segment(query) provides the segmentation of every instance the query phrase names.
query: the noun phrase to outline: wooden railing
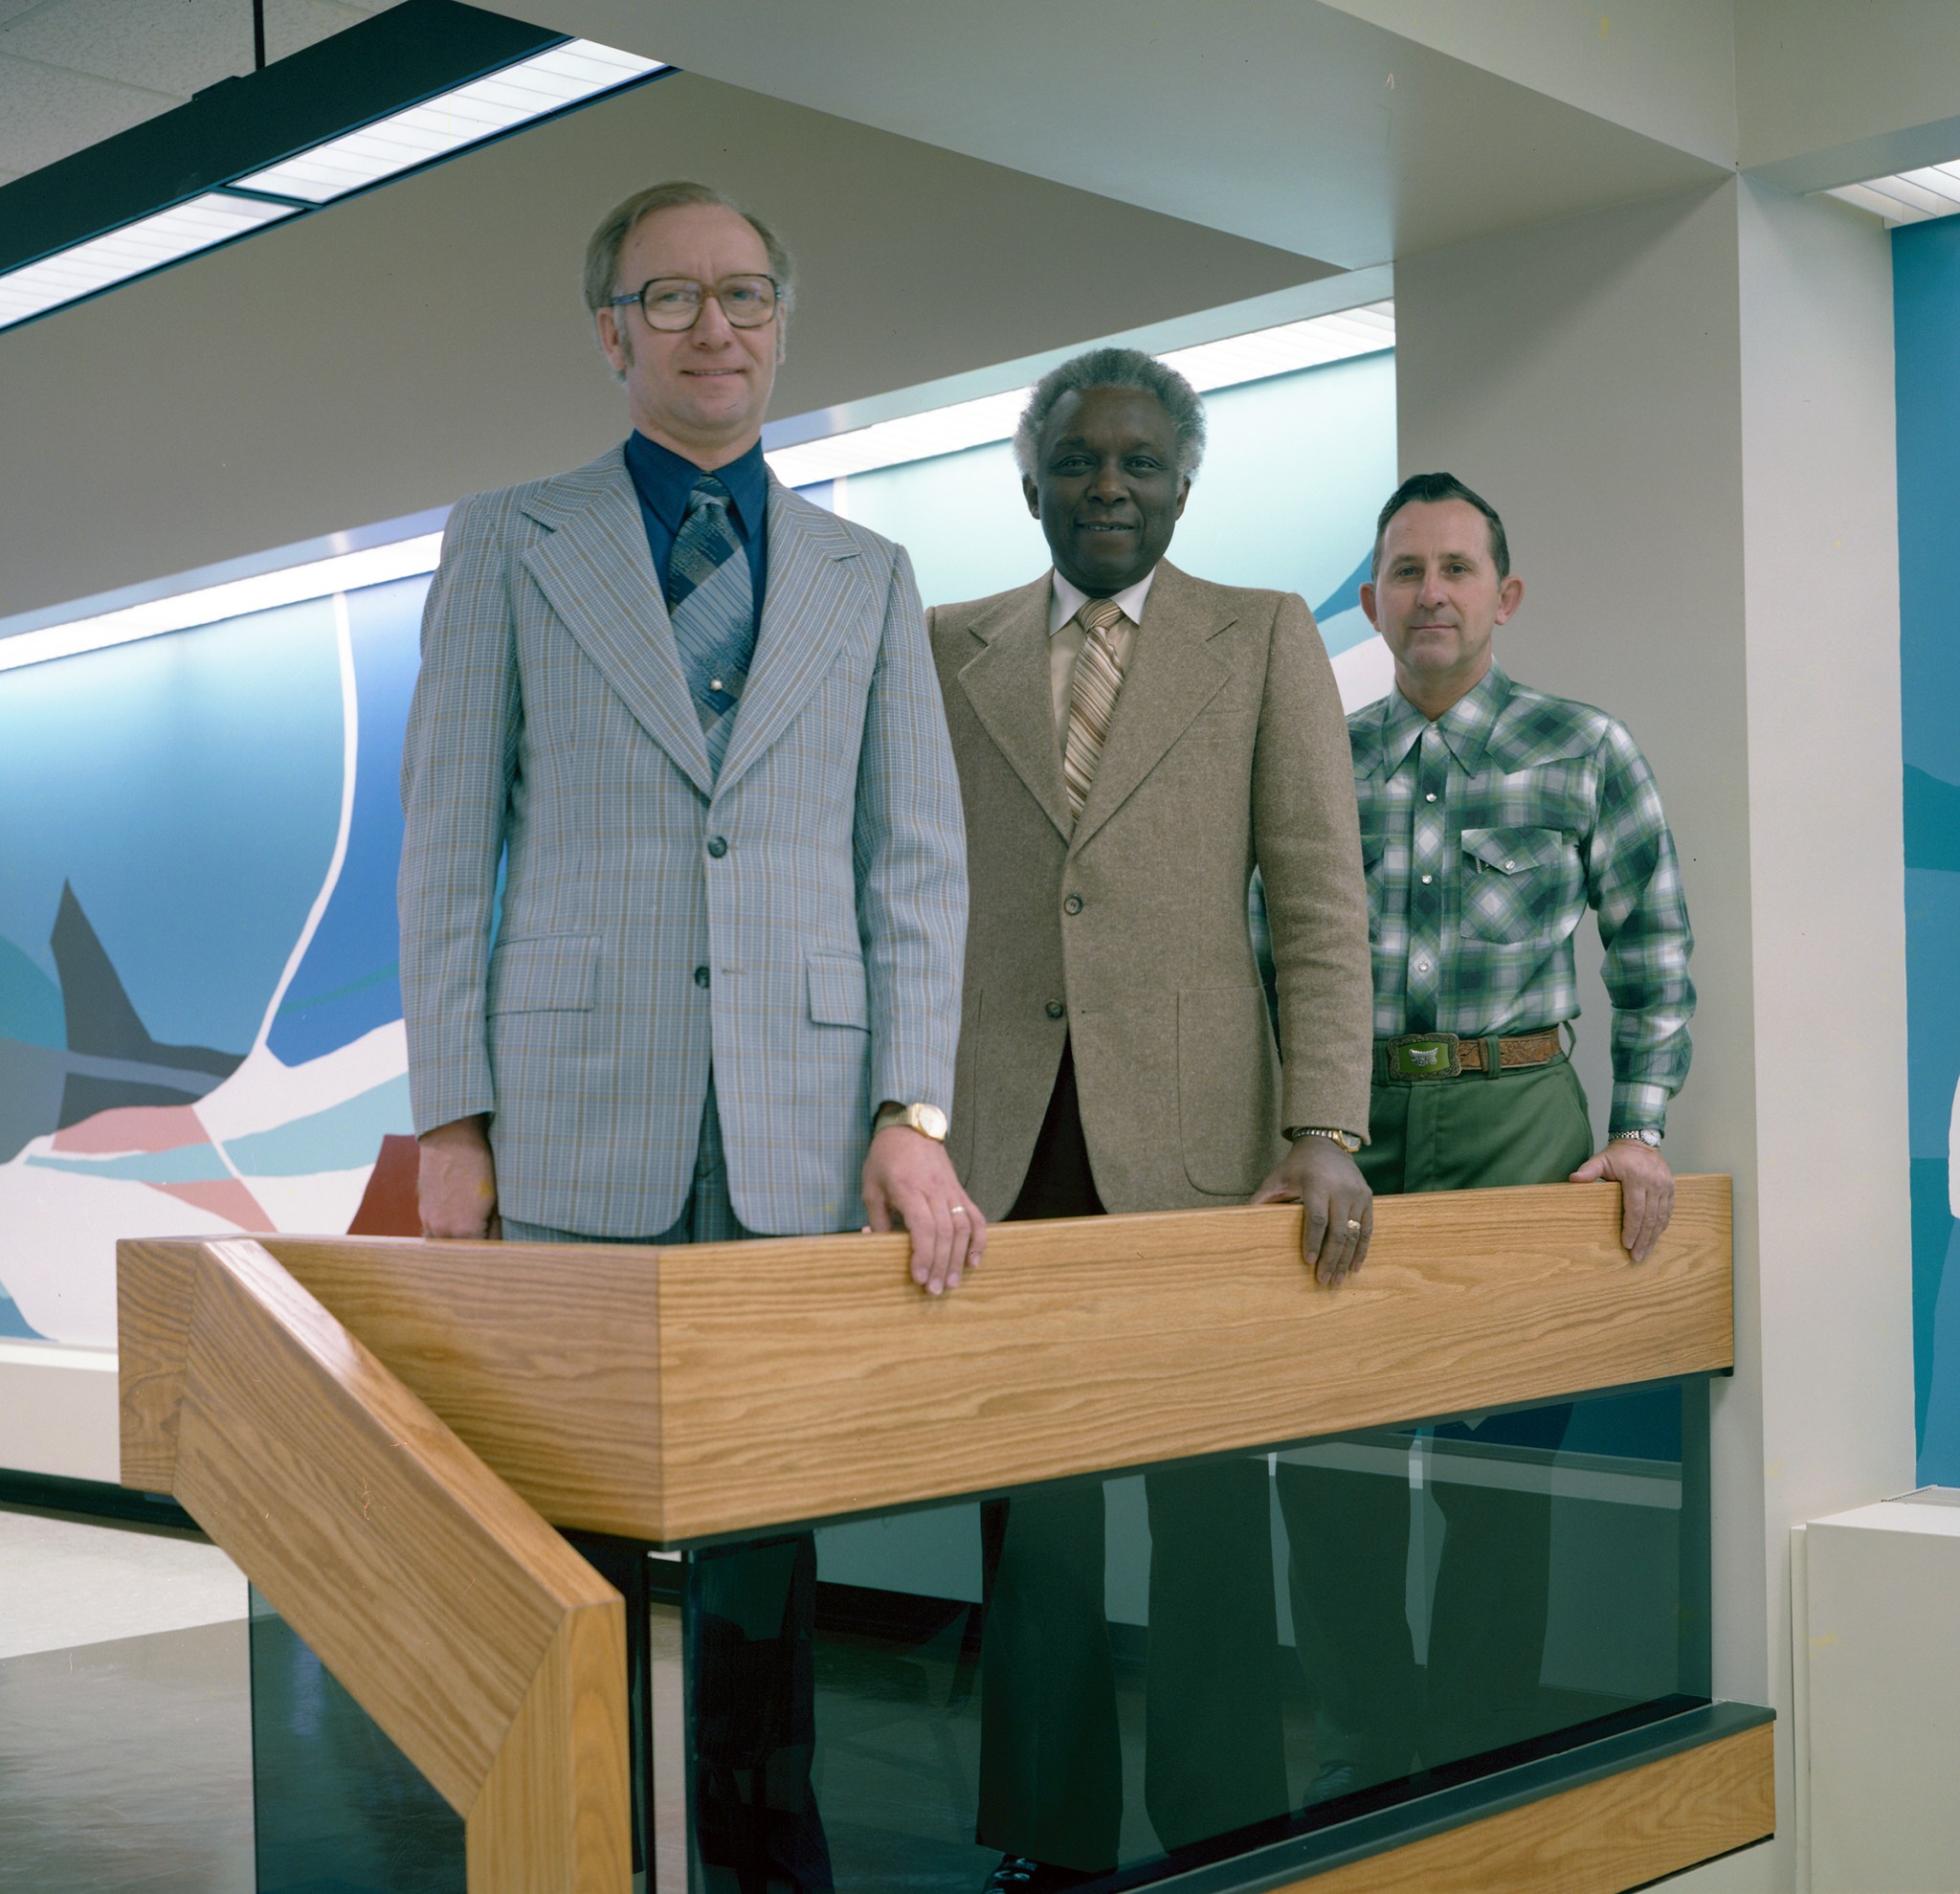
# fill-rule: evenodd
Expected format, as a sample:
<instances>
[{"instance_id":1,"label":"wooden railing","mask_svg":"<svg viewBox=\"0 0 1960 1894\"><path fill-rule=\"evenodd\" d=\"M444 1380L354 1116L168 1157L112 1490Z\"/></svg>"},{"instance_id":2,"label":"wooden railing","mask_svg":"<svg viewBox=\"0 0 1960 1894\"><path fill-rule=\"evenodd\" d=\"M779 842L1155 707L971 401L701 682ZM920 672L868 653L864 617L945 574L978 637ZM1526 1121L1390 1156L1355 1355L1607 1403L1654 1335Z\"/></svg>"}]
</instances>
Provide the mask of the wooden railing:
<instances>
[{"instance_id":1,"label":"wooden railing","mask_svg":"<svg viewBox=\"0 0 1960 1894\"><path fill-rule=\"evenodd\" d=\"M625 1705L625 1632L621 1597L255 1240L123 1246L120 1271L125 1482L171 1492L242 1569L464 1821L470 1894L553 1888L568 1894L625 1894L631 1884Z\"/></svg>"},{"instance_id":2,"label":"wooden railing","mask_svg":"<svg viewBox=\"0 0 1960 1894\"><path fill-rule=\"evenodd\" d=\"M534 1886L623 1889L629 1874L620 1602L550 1529L553 1525L670 1544L1719 1369L1733 1363L1728 1180L1682 1178L1671 1229L1641 1265L1618 1248L1618 1191L1602 1185L1382 1198L1368 1265L1340 1289L1317 1287L1300 1261L1298 1208L1239 1209L996 1227L983 1267L953 1295L927 1299L908 1282L903 1236L785 1239L667 1249L295 1237L120 1244L123 1483L177 1496L467 1821L471 1894Z\"/></svg>"}]
</instances>

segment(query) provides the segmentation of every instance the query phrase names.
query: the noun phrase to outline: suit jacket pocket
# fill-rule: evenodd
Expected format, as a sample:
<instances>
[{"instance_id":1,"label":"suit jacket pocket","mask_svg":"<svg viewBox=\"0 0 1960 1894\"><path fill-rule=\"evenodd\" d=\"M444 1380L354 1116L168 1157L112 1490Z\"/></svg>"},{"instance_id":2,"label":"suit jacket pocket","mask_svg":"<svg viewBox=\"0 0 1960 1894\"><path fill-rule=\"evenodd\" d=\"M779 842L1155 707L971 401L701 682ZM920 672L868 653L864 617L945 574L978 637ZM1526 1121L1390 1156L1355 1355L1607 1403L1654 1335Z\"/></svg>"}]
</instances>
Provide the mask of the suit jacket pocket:
<instances>
[{"instance_id":1,"label":"suit jacket pocket","mask_svg":"<svg viewBox=\"0 0 1960 1894\"><path fill-rule=\"evenodd\" d=\"M807 1001L810 1019L813 1024L853 1027L869 1031L868 1005L864 967L859 955L834 951L809 951L806 956Z\"/></svg>"},{"instance_id":2,"label":"suit jacket pocket","mask_svg":"<svg viewBox=\"0 0 1960 1894\"><path fill-rule=\"evenodd\" d=\"M1262 986L1180 991L1177 1001L1178 1107L1181 1142L1188 1179L1194 1188L1209 1194L1243 1199L1256 1191L1273 1163L1276 1052Z\"/></svg>"},{"instance_id":3,"label":"suit jacket pocket","mask_svg":"<svg viewBox=\"0 0 1960 1894\"><path fill-rule=\"evenodd\" d=\"M562 1011L588 1011L592 1007L596 967L596 938L589 935L547 935L501 940L492 955L485 1010L488 1014Z\"/></svg>"}]
</instances>

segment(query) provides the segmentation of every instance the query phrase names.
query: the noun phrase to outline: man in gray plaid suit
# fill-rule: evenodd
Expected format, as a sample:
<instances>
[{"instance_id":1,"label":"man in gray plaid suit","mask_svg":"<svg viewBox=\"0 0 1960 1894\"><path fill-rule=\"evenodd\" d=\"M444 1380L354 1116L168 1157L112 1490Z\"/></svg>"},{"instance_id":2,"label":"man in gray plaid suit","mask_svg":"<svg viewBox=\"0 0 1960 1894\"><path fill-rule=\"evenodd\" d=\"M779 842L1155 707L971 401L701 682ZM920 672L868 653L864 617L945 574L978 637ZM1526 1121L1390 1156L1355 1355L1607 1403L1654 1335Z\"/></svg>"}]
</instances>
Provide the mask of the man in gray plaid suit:
<instances>
[{"instance_id":1,"label":"man in gray plaid suit","mask_svg":"<svg viewBox=\"0 0 1960 1894\"><path fill-rule=\"evenodd\" d=\"M922 610L904 551L781 488L764 467L759 438L791 298L791 261L768 229L705 187L679 182L630 197L592 234L584 282L601 347L626 389L633 434L576 472L464 501L453 513L423 621L423 662L405 740L401 964L424 1230L431 1237L665 1243L904 1225L922 1287L950 1287L984 1247L984 1222L945 1157L967 908L963 813ZM742 1887L828 1888L829 1863L809 1789L812 1543L807 1534L697 1558L698 1839L710 1873Z\"/></svg>"}]
</instances>

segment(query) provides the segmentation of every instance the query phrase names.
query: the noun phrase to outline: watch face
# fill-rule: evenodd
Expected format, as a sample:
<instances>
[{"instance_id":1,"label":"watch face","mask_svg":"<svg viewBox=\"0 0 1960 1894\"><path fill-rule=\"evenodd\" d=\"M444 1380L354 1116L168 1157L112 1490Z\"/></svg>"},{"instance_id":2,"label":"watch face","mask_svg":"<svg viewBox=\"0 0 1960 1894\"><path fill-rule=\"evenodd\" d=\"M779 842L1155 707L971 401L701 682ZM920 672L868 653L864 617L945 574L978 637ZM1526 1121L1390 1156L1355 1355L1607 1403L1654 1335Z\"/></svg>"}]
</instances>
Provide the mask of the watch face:
<instances>
[{"instance_id":1,"label":"watch face","mask_svg":"<svg viewBox=\"0 0 1960 1894\"><path fill-rule=\"evenodd\" d=\"M943 1142L947 1132L947 1119L946 1113L935 1105L923 1103L914 1106L911 1113L916 1129L932 1139Z\"/></svg>"}]
</instances>

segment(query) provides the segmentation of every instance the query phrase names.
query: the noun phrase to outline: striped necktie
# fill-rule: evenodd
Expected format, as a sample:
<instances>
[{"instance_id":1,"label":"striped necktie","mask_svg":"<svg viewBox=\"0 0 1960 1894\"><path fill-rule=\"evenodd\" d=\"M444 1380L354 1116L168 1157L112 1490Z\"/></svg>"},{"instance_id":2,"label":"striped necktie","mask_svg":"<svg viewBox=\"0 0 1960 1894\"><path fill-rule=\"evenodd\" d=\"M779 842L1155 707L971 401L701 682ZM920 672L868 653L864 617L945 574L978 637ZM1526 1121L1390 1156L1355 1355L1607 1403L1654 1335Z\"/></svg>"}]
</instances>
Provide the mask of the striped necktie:
<instances>
[{"instance_id":1,"label":"striped necktie","mask_svg":"<svg viewBox=\"0 0 1960 1894\"><path fill-rule=\"evenodd\" d=\"M1106 742L1123 679L1123 671L1108 634L1125 615L1113 599L1087 599L1076 615L1087 635L1074 668L1071 704L1063 756L1064 782L1074 817L1079 821L1089 794L1102 750Z\"/></svg>"},{"instance_id":2,"label":"striped necktie","mask_svg":"<svg viewBox=\"0 0 1960 1894\"><path fill-rule=\"evenodd\" d=\"M679 655L702 724L712 766L719 770L756 643L752 580L746 547L729 513L730 497L723 481L703 473L689 495L686 513L669 557L666 600Z\"/></svg>"}]
</instances>

